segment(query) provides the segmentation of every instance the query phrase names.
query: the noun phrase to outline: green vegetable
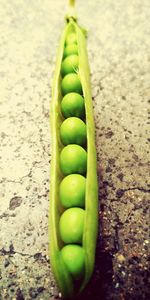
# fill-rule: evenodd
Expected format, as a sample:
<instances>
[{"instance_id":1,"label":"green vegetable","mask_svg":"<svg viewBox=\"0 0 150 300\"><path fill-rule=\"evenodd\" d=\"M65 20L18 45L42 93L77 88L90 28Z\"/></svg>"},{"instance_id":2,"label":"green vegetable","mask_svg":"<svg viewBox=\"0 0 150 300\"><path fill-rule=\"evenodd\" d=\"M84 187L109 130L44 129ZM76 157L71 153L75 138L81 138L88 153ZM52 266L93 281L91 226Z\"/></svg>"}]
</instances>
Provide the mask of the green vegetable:
<instances>
[{"instance_id":1,"label":"green vegetable","mask_svg":"<svg viewBox=\"0 0 150 300\"><path fill-rule=\"evenodd\" d=\"M64 96L65 95L68 93L75 92L81 94L82 94L82 88L80 80L78 75L73 73L69 74L67 74L63 79L61 84L62 88L62 92Z\"/></svg>"},{"instance_id":2,"label":"green vegetable","mask_svg":"<svg viewBox=\"0 0 150 300\"><path fill-rule=\"evenodd\" d=\"M61 140L64 145L72 144L85 145L86 141L86 126L84 122L80 119L75 117L69 117L71 118L67 118L62 124L60 128L60 134Z\"/></svg>"},{"instance_id":3,"label":"green vegetable","mask_svg":"<svg viewBox=\"0 0 150 300\"><path fill-rule=\"evenodd\" d=\"M66 45L70 44L77 43L77 37L75 33L69 33L66 38Z\"/></svg>"},{"instance_id":4,"label":"green vegetable","mask_svg":"<svg viewBox=\"0 0 150 300\"><path fill-rule=\"evenodd\" d=\"M63 60L62 64L61 69L62 76L64 76L70 73L76 73L78 70L78 64L79 58L78 60L78 55L71 55L67 57Z\"/></svg>"},{"instance_id":5,"label":"green vegetable","mask_svg":"<svg viewBox=\"0 0 150 300\"><path fill-rule=\"evenodd\" d=\"M60 154L60 166L62 171L64 175L68 175L74 173L84 174L86 173L87 161L87 154L85 150L80 146L75 144L71 144L73 145L68 145L64 147Z\"/></svg>"},{"instance_id":6,"label":"green vegetable","mask_svg":"<svg viewBox=\"0 0 150 300\"><path fill-rule=\"evenodd\" d=\"M83 248L83 247L74 244L70 244L63 247L61 251L62 258L64 261L67 267L67 268L72 275L75 279L79 279L83 276L84 272L85 262L85 252Z\"/></svg>"},{"instance_id":7,"label":"green vegetable","mask_svg":"<svg viewBox=\"0 0 150 300\"><path fill-rule=\"evenodd\" d=\"M77 54L78 54L78 46L75 44L70 44L64 48L64 58L70 55Z\"/></svg>"},{"instance_id":8,"label":"green vegetable","mask_svg":"<svg viewBox=\"0 0 150 300\"><path fill-rule=\"evenodd\" d=\"M80 207L84 208L85 204L85 197L86 179L82 175L76 174L72 174L67 176L62 180L62 181L60 185L60 190L59 194L60 196L60 200L64 208L76 207Z\"/></svg>"},{"instance_id":9,"label":"green vegetable","mask_svg":"<svg viewBox=\"0 0 150 300\"><path fill-rule=\"evenodd\" d=\"M56 279L62 294L63 299L76 298L86 285L91 277L94 267L96 242L98 225L98 194L97 175L94 124L93 118L92 101L90 86L89 68L86 49L85 32L77 23L75 14L68 13L66 26L61 38L57 59L56 68L52 90L51 122L52 134L52 149L51 172L50 207L50 222L49 226L50 246L50 261ZM86 144L82 147L76 144L64 146L61 141L60 134L60 129L64 119L69 117L77 117L84 118L86 126L86 132L87 140ZM78 196L74 196L74 191L70 184L68 187L68 195L63 194L63 180L67 179L68 175L77 175L82 174L86 177L85 192L84 213L75 213L76 217L68 216L68 221L60 226L63 219L68 210L73 209L81 210L80 200L83 206L83 186L79 184L78 189L80 189ZM78 49L78 55L79 61L77 74L73 73L68 74L62 79L61 69L63 58L69 42L67 37L72 33L76 38L68 38L74 43L68 45L77 45ZM65 247L77 246L79 240L84 253L83 257L77 256L76 252L65 250ZM73 244L64 245L65 239L72 244L72 238L77 243ZM78 97L69 95L73 93L79 93ZM68 206L76 202L78 207ZM70 4L74 5L74 0L70 0ZM80 278L76 284L75 278ZM71 260L69 256L74 253ZM83 221L83 227L79 226ZM81 94L83 97L79 99ZM71 228L71 232L67 231ZM69 191L70 193L70 201L69 198ZM81 99L83 100L81 105ZM75 234L73 230L76 230Z\"/></svg>"},{"instance_id":10,"label":"green vegetable","mask_svg":"<svg viewBox=\"0 0 150 300\"><path fill-rule=\"evenodd\" d=\"M67 118L73 116L81 118L83 118L85 114L85 111L84 100L82 96L76 93L70 93L66 95L65 95L62 100L61 105L61 109L64 116L65 117Z\"/></svg>"},{"instance_id":11,"label":"green vegetable","mask_svg":"<svg viewBox=\"0 0 150 300\"><path fill-rule=\"evenodd\" d=\"M82 208L74 207L75 208L70 208L68 209L61 215L59 225L60 236L63 242L68 244L71 243L82 243L83 232L84 220L85 212Z\"/></svg>"}]
</instances>

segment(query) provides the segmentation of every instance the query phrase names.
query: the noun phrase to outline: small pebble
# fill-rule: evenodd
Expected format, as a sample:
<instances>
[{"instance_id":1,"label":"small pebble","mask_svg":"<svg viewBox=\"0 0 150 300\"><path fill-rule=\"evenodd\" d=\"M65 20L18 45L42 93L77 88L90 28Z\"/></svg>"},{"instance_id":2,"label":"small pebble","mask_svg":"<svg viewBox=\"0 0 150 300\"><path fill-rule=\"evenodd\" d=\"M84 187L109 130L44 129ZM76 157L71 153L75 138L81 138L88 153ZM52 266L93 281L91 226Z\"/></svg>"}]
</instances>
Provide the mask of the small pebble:
<instances>
[{"instance_id":1,"label":"small pebble","mask_svg":"<svg viewBox=\"0 0 150 300\"><path fill-rule=\"evenodd\" d=\"M145 245L146 244L149 244L149 241L148 240L144 240Z\"/></svg>"},{"instance_id":2,"label":"small pebble","mask_svg":"<svg viewBox=\"0 0 150 300\"><path fill-rule=\"evenodd\" d=\"M125 275L127 274L123 271L121 272L123 277L127 276Z\"/></svg>"},{"instance_id":3,"label":"small pebble","mask_svg":"<svg viewBox=\"0 0 150 300\"><path fill-rule=\"evenodd\" d=\"M125 257L121 254L118 254L117 256L117 260L121 263L125 261Z\"/></svg>"}]
</instances>

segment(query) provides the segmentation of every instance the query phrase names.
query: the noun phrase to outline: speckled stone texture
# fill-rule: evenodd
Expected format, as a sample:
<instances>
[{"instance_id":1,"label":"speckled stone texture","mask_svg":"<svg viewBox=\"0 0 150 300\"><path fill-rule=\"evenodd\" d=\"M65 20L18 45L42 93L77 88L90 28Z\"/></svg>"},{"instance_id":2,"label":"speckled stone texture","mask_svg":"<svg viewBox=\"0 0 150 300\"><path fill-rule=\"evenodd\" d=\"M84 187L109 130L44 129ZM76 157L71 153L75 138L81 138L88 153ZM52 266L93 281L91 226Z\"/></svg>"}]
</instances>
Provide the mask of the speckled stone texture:
<instances>
[{"instance_id":1,"label":"speckled stone texture","mask_svg":"<svg viewBox=\"0 0 150 300\"><path fill-rule=\"evenodd\" d=\"M108 0L77 0L79 22L89 30L88 43L88 50L91 69L91 76L95 123L96 127L96 143L98 159L99 193L100 204L99 217L99 231L95 272L81 299L122 300L141 300L148 299L150 293L148 281L150 277L149 270L150 253L149 248L149 195L150 189L148 159L149 159L148 108L150 101L150 32L149 28L150 12L150 0L122 0L118 1ZM49 112L52 76L55 65L56 50L63 25L66 1L38 0L14 0L8 1L0 0L0 126L1 130L0 143L0 250L0 299L15 300L23 300L36 299L40 300L59 299L61 296L52 275L48 257L48 228L50 155L51 141L49 119Z\"/></svg>"}]
</instances>

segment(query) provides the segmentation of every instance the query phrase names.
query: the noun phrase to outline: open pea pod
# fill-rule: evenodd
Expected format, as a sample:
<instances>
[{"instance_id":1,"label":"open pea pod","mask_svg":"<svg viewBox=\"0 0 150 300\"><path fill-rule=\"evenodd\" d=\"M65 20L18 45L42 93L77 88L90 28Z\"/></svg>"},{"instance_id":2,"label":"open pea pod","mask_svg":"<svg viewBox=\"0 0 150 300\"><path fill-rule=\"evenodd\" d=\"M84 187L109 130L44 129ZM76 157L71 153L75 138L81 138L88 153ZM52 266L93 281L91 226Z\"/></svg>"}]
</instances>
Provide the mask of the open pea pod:
<instances>
[{"instance_id":1,"label":"open pea pod","mask_svg":"<svg viewBox=\"0 0 150 300\"><path fill-rule=\"evenodd\" d=\"M90 82L89 67L86 48L86 41L84 32L76 22L76 20L72 18L67 18L68 23L67 23L62 34L59 46L52 90L52 97L50 118L51 122L52 146L51 176L50 197L49 231L50 239L50 258L51 264L56 280L64 298L67 299L72 298L79 294L84 288L88 282L92 274L94 267L96 243L98 227L98 193L97 174L96 157L95 138L93 114ZM59 230L59 223L60 217L64 210L64 209L61 205L59 197L59 186L64 176L61 171L60 166L60 153L63 148L60 138L60 127L64 119L61 112L60 104L62 100L61 83L62 79L61 72L61 66L63 58L63 53L65 45L66 35L71 32L75 32L77 37L77 41L79 61L79 77L81 82L84 100L85 102L85 119L87 131L87 161L86 184L85 216L82 245L85 251L85 268L83 277L77 284L69 272L61 256L60 252L64 244L61 240Z\"/></svg>"}]
</instances>

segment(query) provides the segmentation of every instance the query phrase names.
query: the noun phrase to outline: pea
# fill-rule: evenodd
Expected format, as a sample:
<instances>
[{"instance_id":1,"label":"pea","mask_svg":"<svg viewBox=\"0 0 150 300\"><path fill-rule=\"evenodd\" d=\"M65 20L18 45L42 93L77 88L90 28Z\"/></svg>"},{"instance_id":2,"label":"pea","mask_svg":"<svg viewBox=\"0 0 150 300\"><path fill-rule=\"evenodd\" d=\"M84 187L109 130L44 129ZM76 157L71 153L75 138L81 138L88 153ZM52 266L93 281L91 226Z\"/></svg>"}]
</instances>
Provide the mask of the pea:
<instances>
[{"instance_id":1,"label":"pea","mask_svg":"<svg viewBox=\"0 0 150 300\"><path fill-rule=\"evenodd\" d=\"M61 72L62 76L64 76L70 73L76 73L78 69L79 61L78 55L71 55L67 57L63 60L61 67Z\"/></svg>"},{"instance_id":2,"label":"pea","mask_svg":"<svg viewBox=\"0 0 150 300\"><path fill-rule=\"evenodd\" d=\"M74 54L78 54L78 46L75 44L70 44L64 48L64 58L70 55Z\"/></svg>"},{"instance_id":3,"label":"pea","mask_svg":"<svg viewBox=\"0 0 150 300\"><path fill-rule=\"evenodd\" d=\"M82 88L80 80L78 75L73 73L69 74L67 74L63 79L61 83L62 91L63 95L67 94L68 93L75 92L81 94L82 94Z\"/></svg>"},{"instance_id":4,"label":"pea","mask_svg":"<svg viewBox=\"0 0 150 300\"><path fill-rule=\"evenodd\" d=\"M68 145L64 147L60 154L60 165L61 169L65 176L73 173L85 174L86 173L87 161L87 153L82 147L78 145L72 144L73 145Z\"/></svg>"},{"instance_id":5,"label":"pea","mask_svg":"<svg viewBox=\"0 0 150 300\"><path fill-rule=\"evenodd\" d=\"M59 191L60 199L60 200L62 204L65 208L75 207L75 206L84 208L85 204L85 197L86 179L82 175L76 174L72 174L67 176L62 180Z\"/></svg>"},{"instance_id":6,"label":"pea","mask_svg":"<svg viewBox=\"0 0 150 300\"><path fill-rule=\"evenodd\" d=\"M75 208L70 208L68 209L61 215L59 223L59 229L61 240L65 243L82 243L83 230L84 224L84 220L85 212L82 208L74 207Z\"/></svg>"},{"instance_id":7,"label":"pea","mask_svg":"<svg viewBox=\"0 0 150 300\"><path fill-rule=\"evenodd\" d=\"M70 244L63 247L61 251L61 255L63 260L66 265L67 268L72 275L75 279L79 279L83 276L84 272L85 262L85 252L84 248L79 245Z\"/></svg>"},{"instance_id":8,"label":"pea","mask_svg":"<svg viewBox=\"0 0 150 300\"><path fill-rule=\"evenodd\" d=\"M84 100L82 96L76 93L70 93L66 95L65 95L62 100L61 105L61 109L64 116L66 118L73 116L77 117L82 118L84 117L85 111Z\"/></svg>"},{"instance_id":9,"label":"pea","mask_svg":"<svg viewBox=\"0 0 150 300\"><path fill-rule=\"evenodd\" d=\"M75 43L76 45L77 41L77 38L75 33L71 33L67 35L66 40L66 45Z\"/></svg>"},{"instance_id":10,"label":"pea","mask_svg":"<svg viewBox=\"0 0 150 300\"><path fill-rule=\"evenodd\" d=\"M67 118L62 124L60 128L60 134L61 140L64 145L72 144L85 145L86 141L86 126L84 122L80 119L75 117L69 117L71 118Z\"/></svg>"}]
</instances>

